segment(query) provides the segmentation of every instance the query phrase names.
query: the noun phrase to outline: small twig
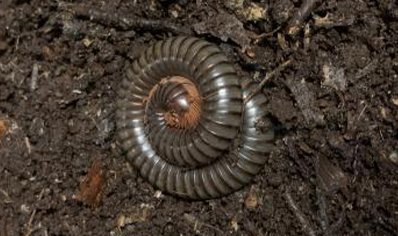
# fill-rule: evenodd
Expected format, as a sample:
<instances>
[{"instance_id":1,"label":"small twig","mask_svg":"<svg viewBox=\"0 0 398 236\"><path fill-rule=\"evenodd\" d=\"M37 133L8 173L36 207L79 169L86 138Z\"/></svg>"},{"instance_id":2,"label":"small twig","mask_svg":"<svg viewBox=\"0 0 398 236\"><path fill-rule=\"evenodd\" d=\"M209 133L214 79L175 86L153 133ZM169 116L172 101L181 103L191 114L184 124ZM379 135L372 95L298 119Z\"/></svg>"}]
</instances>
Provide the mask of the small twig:
<instances>
[{"instance_id":1,"label":"small twig","mask_svg":"<svg viewBox=\"0 0 398 236\"><path fill-rule=\"evenodd\" d=\"M293 36L297 34L302 28L302 24L303 22L310 14L315 8L316 4L321 1L319 0L304 0L300 8L291 19L288 24L287 31L287 33L291 36Z\"/></svg>"},{"instance_id":2,"label":"small twig","mask_svg":"<svg viewBox=\"0 0 398 236\"><path fill-rule=\"evenodd\" d=\"M255 89L244 101L245 104L252 99L254 95L258 93L269 80L275 75L279 73L289 65L292 61L290 58L289 60L288 60L279 66L274 70L267 74L266 76Z\"/></svg>"},{"instance_id":3,"label":"small twig","mask_svg":"<svg viewBox=\"0 0 398 236\"><path fill-rule=\"evenodd\" d=\"M268 32L262 33L257 35L257 34L250 35L249 37L257 41L257 42L262 39L266 37L267 37L271 36L277 32L281 29L281 26L278 26L277 28L270 32Z\"/></svg>"},{"instance_id":4,"label":"small twig","mask_svg":"<svg viewBox=\"0 0 398 236\"><path fill-rule=\"evenodd\" d=\"M289 137L291 138L285 138L283 139L285 146L286 144L287 150L289 155L298 166L299 171L301 174L305 179L309 179L310 177L310 171L308 166L303 162L303 158L300 158L299 154L297 152L297 148L296 150L295 143L297 142L297 138L293 138Z\"/></svg>"},{"instance_id":5,"label":"small twig","mask_svg":"<svg viewBox=\"0 0 398 236\"><path fill-rule=\"evenodd\" d=\"M308 234L310 236L314 236L316 235L314 230L313 229L313 228L304 215L298 207L292 198L290 192L287 188L284 195L290 209L293 212L300 223L304 232Z\"/></svg>"},{"instance_id":6,"label":"small twig","mask_svg":"<svg viewBox=\"0 0 398 236\"><path fill-rule=\"evenodd\" d=\"M332 233L335 232L343 225L345 217L346 217L346 211L344 207L343 206L342 211L339 217L339 218L335 223L330 226L330 230Z\"/></svg>"},{"instance_id":7,"label":"small twig","mask_svg":"<svg viewBox=\"0 0 398 236\"><path fill-rule=\"evenodd\" d=\"M25 140L25 144L27 148L28 152L28 154L31 154L31 146L30 141L28 137L24 137L26 138L23 140Z\"/></svg>"},{"instance_id":8,"label":"small twig","mask_svg":"<svg viewBox=\"0 0 398 236\"><path fill-rule=\"evenodd\" d=\"M24 235L25 236L29 236L33 234L31 233L33 233L41 229L42 229L42 225L39 223L36 227L32 228L29 228Z\"/></svg>"},{"instance_id":9,"label":"small twig","mask_svg":"<svg viewBox=\"0 0 398 236\"><path fill-rule=\"evenodd\" d=\"M37 211L37 209L34 209L30 217L26 227L24 231L24 236L29 236L34 232L42 228L42 227L41 223L32 228L32 223ZM45 189L42 189L40 193L39 192L38 201L40 201L42 199Z\"/></svg>"},{"instance_id":10,"label":"small twig","mask_svg":"<svg viewBox=\"0 0 398 236\"><path fill-rule=\"evenodd\" d=\"M328 13L325 15L327 16L321 17L315 14L313 15L314 23L315 24L313 24L315 28L324 28L329 29L335 27L347 27L351 26L355 23L356 19L355 15L348 15L341 17L337 15L333 15Z\"/></svg>"},{"instance_id":11,"label":"small twig","mask_svg":"<svg viewBox=\"0 0 398 236\"><path fill-rule=\"evenodd\" d=\"M31 76L31 82L30 87L32 91L36 90L38 87L38 80L39 74L38 76L39 67L37 63L34 63L33 66Z\"/></svg>"},{"instance_id":12,"label":"small twig","mask_svg":"<svg viewBox=\"0 0 398 236\"><path fill-rule=\"evenodd\" d=\"M4 198L4 203L9 204L7 203L12 203L13 201L9 195L6 191L0 188L0 192L4 195L5 199Z\"/></svg>"},{"instance_id":13,"label":"small twig","mask_svg":"<svg viewBox=\"0 0 398 236\"><path fill-rule=\"evenodd\" d=\"M366 103L363 109L362 109L357 119L358 122L364 113L367 107L367 105Z\"/></svg>"},{"instance_id":14,"label":"small twig","mask_svg":"<svg viewBox=\"0 0 398 236\"><path fill-rule=\"evenodd\" d=\"M321 227L323 231L323 232L326 236L330 236L331 235L330 231L330 227L329 218L327 212L327 206L325 198L325 195L317 188L316 192L318 205L320 214L321 222Z\"/></svg>"},{"instance_id":15,"label":"small twig","mask_svg":"<svg viewBox=\"0 0 398 236\"><path fill-rule=\"evenodd\" d=\"M305 51L307 51L309 49L311 40L310 30L310 26L308 22L306 25L305 23L304 30L304 38L303 43Z\"/></svg>"},{"instance_id":16,"label":"small twig","mask_svg":"<svg viewBox=\"0 0 398 236\"><path fill-rule=\"evenodd\" d=\"M376 69L378 68L379 59L377 58L373 60L362 69L358 71L356 75L354 77L354 81L356 81L369 74L370 73L371 73Z\"/></svg>"},{"instance_id":17,"label":"small twig","mask_svg":"<svg viewBox=\"0 0 398 236\"><path fill-rule=\"evenodd\" d=\"M8 216L6 215L4 219L4 221L1 231L2 235L7 236L8 236Z\"/></svg>"},{"instance_id":18,"label":"small twig","mask_svg":"<svg viewBox=\"0 0 398 236\"><path fill-rule=\"evenodd\" d=\"M37 210L35 209L34 209L29 219L28 223L26 227L23 235L25 236L29 236L35 231L39 229L39 227L32 228L32 223Z\"/></svg>"},{"instance_id":19,"label":"small twig","mask_svg":"<svg viewBox=\"0 0 398 236\"><path fill-rule=\"evenodd\" d=\"M164 31L171 32L175 34L184 34L189 35L193 33L191 29L186 27L180 26L167 21L161 20L152 20L136 17L128 17L124 16L119 13L113 13L103 11L98 9L94 9L83 5L78 5L70 10L74 14L79 17L86 18L94 22L108 26L110 26L124 30L139 29L151 30L156 31Z\"/></svg>"},{"instance_id":20,"label":"small twig","mask_svg":"<svg viewBox=\"0 0 398 236\"><path fill-rule=\"evenodd\" d=\"M325 193L320 189L316 188L317 202L319 208L321 225L321 227L324 234L324 235L329 236L334 235L335 233L341 226L345 217L345 209L344 206L342 212L339 217L338 221L331 225L329 219L327 211L327 206Z\"/></svg>"},{"instance_id":21,"label":"small twig","mask_svg":"<svg viewBox=\"0 0 398 236\"><path fill-rule=\"evenodd\" d=\"M199 229L202 226L212 229L219 232L222 235L225 233L220 229L209 224L207 224L198 220L195 216L191 214L185 213L184 216L185 220L190 223L194 225L194 229L195 231Z\"/></svg>"}]
</instances>

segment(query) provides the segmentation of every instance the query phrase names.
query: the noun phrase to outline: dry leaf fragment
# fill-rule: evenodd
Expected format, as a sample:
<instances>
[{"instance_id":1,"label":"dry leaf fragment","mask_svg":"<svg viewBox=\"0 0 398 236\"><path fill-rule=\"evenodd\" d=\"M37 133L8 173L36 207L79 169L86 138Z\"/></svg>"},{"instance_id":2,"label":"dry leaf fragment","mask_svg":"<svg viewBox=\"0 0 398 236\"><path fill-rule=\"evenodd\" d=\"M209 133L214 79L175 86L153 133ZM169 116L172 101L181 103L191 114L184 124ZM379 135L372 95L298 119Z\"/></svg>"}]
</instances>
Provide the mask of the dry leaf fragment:
<instances>
[{"instance_id":1,"label":"dry leaf fragment","mask_svg":"<svg viewBox=\"0 0 398 236\"><path fill-rule=\"evenodd\" d=\"M331 193L339 189L342 189L344 194L348 196L348 191L347 186L349 181L347 176L339 166L335 165L328 160L328 158L321 156L319 160L316 165L316 174L319 188L326 193Z\"/></svg>"},{"instance_id":2,"label":"dry leaf fragment","mask_svg":"<svg viewBox=\"0 0 398 236\"><path fill-rule=\"evenodd\" d=\"M12 127L10 123L5 120L0 120L0 139L1 139L7 134L11 134L13 130L12 131Z\"/></svg>"},{"instance_id":3,"label":"dry leaf fragment","mask_svg":"<svg viewBox=\"0 0 398 236\"><path fill-rule=\"evenodd\" d=\"M1 139L3 138L5 134L7 129L6 126L5 122L4 120L0 120L0 139Z\"/></svg>"},{"instance_id":4,"label":"dry leaf fragment","mask_svg":"<svg viewBox=\"0 0 398 236\"><path fill-rule=\"evenodd\" d=\"M106 179L106 170L102 168L102 163L100 158L96 158L88 171L87 175L80 184L78 193L71 197L76 200L84 203L94 208L98 207L102 201Z\"/></svg>"}]
</instances>

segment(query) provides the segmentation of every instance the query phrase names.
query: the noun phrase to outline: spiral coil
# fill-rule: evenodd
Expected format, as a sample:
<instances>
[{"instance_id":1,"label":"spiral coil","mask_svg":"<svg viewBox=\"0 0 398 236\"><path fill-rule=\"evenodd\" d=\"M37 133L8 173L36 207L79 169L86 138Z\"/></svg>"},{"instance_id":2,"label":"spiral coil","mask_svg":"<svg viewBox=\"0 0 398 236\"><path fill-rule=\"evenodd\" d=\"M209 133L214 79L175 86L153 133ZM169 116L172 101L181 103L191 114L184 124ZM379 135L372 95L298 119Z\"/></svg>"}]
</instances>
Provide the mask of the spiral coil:
<instances>
[{"instance_id":1,"label":"spiral coil","mask_svg":"<svg viewBox=\"0 0 398 236\"><path fill-rule=\"evenodd\" d=\"M235 69L218 47L206 41L191 37L180 36L163 40L148 48L138 59L133 62L121 84L116 115L119 139L128 159L150 183L163 191L188 199L211 199L232 193L250 182L255 175L262 169L267 157L273 148L274 131L270 128L262 133L255 128L255 123L266 115L264 107L267 100L262 93L258 93L247 102L243 102L254 89L255 85L246 79L238 78Z\"/></svg>"}]
</instances>

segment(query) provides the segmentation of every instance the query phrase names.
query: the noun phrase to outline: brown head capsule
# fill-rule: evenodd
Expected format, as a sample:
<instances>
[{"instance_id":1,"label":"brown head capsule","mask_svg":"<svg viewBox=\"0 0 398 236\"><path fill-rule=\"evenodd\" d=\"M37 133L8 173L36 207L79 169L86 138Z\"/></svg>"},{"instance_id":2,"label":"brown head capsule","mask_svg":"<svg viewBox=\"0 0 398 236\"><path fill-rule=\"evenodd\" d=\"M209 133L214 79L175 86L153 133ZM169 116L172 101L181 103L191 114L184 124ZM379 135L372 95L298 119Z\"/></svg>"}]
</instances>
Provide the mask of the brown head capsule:
<instances>
[{"instance_id":1,"label":"brown head capsule","mask_svg":"<svg viewBox=\"0 0 398 236\"><path fill-rule=\"evenodd\" d=\"M151 184L168 193L191 199L207 199L219 197L234 192L250 182L255 175L260 171L273 147L274 134L272 128L260 132L255 127L255 123L266 114L264 106L267 101L263 94L258 93L247 102L242 102L257 87L248 80L238 78L234 68L218 47L206 41L190 37L172 37L149 47L132 65L127 71L126 78L123 79L119 93L117 115L118 136L129 160ZM238 138L240 145L235 147L232 142Z\"/></svg>"}]
</instances>

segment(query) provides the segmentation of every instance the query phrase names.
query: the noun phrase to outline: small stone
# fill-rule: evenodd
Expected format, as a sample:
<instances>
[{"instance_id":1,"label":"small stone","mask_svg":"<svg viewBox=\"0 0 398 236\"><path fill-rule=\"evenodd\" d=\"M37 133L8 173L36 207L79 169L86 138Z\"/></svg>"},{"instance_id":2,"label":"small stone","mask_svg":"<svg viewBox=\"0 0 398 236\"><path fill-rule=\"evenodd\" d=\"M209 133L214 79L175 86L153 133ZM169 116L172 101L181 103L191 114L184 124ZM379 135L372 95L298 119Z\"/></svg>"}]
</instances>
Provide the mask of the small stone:
<instances>
[{"instance_id":1,"label":"small stone","mask_svg":"<svg viewBox=\"0 0 398 236\"><path fill-rule=\"evenodd\" d=\"M255 57L255 53L253 49L252 48L248 48L246 51L247 56L251 58L254 58Z\"/></svg>"},{"instance_id":2,"label":"small stone","mask_svg":"<svg viewBox=\"0 0 398 236\"><path fill-rule=\"evenodd\" d=\"M173 11L172 9L171 14L174 18L178 18L179 14L178 11L174 10Z\"/></svg>"},{"instance_id":3,"label":"small stone","mask_svg":"<svg viewBox=\"0 0 398 236\"><path fill-rule=\"evenodd\" d=\"M231 221L231 228L236 232L238 231L239 227L237 219L237 216L235 216Z\"/></svg>"},{"instance_id":4,"label":"small stone","mask_svg":"<svg viewBox=\"0 0 398 236\"><path fill-rule=\"evenodd\" d=\"M67 196L63 194L63 195L60 196L61 200L61 201L66 202L67 198Z\"/></svg>"},{"instance_id":5,"label":"small stone","mask_svg":"<svg viewBox=\"0 0 398 236\"><path fill-rule=\"evenodd\" d=\"M2 40L0 40L0 53L6 51L8 47L8 44Z\"/></svg>"},{"instance_id":6,"label":"small stone","mask_svg":"<svg viewBox=\"0 0 398 236\"><path fill-rule=\"evenodd\" d=\"M398 164L398 151L396 150L395 150L391 152L389 156L389 158L391 161L392 162L395 164Z\"/></svg>"},{"instance_id":7,"label":"small stone","mask_svg":"<svg viewBox=\"0 0 398 236\"><path fill-rule=\"evenodd\" d=\"M380 112L383 118L386 119L387 117L386 109L384 107L380 107Z\"/></svg>"},{"instance_id":8,"label":"small stone","mask_svg":"<svg viewBox=\"0 0 398 236\"><path fill-rule=\"evenodd\" d=\"M86 37L86 38L83 39L83 45L87 47L92 46L90 45L94 42L93 41Z\"/></svg>"},{"instance_id":9,"label":"small stone","mask_svg":"<svg viewBox=\"0 0 398 236\"><path fill-rule=\"evenodd\" d=\"M117 227L121 228L125 226L125 224L126 216L122 214L122 216L121 214L117 220Z\"/></svg>"},{"instance_id":10,"label":"small stone","mask_svg":"<svg viewBox=\"0 0 398 236\"><path fill-rule=\"evenodd\" d=\"M398 106L398 97L394 98L392 98L392 101L394 105Z\"/></svg>"},{"instance_id":11,"label":"small stone","mask_svg":"<svg viewBox=\"0 0 398 236\"><path fill-rule=\"evenodd\" d=\"M157 190L154 195L154 197L158 199L162 197L162 192L159 190Z\"/></svg>"}]
</instances>

